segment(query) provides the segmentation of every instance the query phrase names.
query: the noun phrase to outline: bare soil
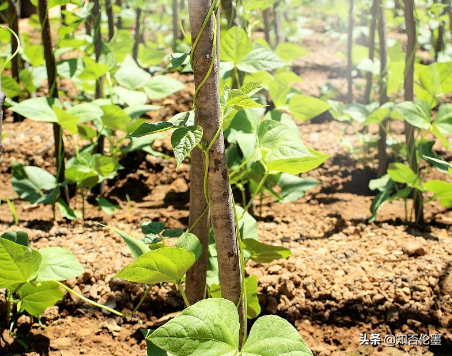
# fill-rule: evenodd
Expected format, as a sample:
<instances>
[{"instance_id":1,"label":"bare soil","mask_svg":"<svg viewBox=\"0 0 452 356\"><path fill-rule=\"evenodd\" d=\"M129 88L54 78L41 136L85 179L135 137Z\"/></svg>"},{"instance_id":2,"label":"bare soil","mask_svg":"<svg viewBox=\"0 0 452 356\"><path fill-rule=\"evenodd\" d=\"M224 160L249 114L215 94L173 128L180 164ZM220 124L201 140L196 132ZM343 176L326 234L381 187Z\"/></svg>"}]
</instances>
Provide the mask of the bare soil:
<instances>
[{"instance_id":1,"label":"bare soil","mask_svg":"<svg viewBox=\"0 0 452 356\"><path fill-rule=\"evenodd\" d=\"M327 115L299 125L300 132L307 146L332 155L323 166L309 174L322 183L294 203L275 203L270 197L263 200L262 215L257 217L261 241L282 244L292 250L292 257L265 265L250 263L246 272L259 278L259 297L264 314L278 314L293 323L316 355L452 355L452 212L433 202L426 204L426 226L420 230L404 225L404 206L401 201L384 205L376 223L368 223L369 209L374 193L367 188L369 179L375 178L375 164L354 158L341 143L342 137L356 142L356 134L346 124L334 121ZM11 214L6 204L0 206L0 231L19 230L28 232L33 247L61 246L71 250L87 270L83 275L66 283L87 297L125 312L132 310L144 292L142 286L110 278L114 273L132 260L130 253L120 237L96 224L100 222L114 226L138 237L143 220L159 220L174 228L187 228L188 217L189 165L184 163L177 172L174 159L168 160L143 153L134 153L121 162L126 168L107 188L107 196L120 204L123 209L110 216L98 211L95 205L87 204L86 221L68 222L59 217L54 223L50 206L34 206L18 199L11 186L11 163L16 162L43 167L52 171L53 160L52 126L27 120L13 125L9 116L5 125L4 155L0 167L0 197L13 199L20 219L19 226L13 225ZM139 329L157 327L175 315L182 307L182 299L174 284L156 285L135 316L124 319L96 309L69 295L42 316L43 327L34 319L22 315L18 322L18 333L28 346L28 350L10 337L4 322L5 305L3 294L0 295L0 355L96 356L111 355L145 355L145 343ZM306 80L299 86L306 94L319 95L319 88L330 80L341 92L346 88L343 73L346 61L334 58L342 46L331 39L326 39L317 31L303 42L312 51L297 63L298 72ZM386 348L359 345L359 335L364 332L386 334L441 334L443 346ZM176 113L189 109L193 91L192 76L182 76L188 84L183 91L157 103L166 106L162 111L151 114L153 120L166 120ZM170 154L169 140L165 138L156 142L154 149ZM126 193L132 199L129 205L126 200Z\"/></svg>"}]
</instances>

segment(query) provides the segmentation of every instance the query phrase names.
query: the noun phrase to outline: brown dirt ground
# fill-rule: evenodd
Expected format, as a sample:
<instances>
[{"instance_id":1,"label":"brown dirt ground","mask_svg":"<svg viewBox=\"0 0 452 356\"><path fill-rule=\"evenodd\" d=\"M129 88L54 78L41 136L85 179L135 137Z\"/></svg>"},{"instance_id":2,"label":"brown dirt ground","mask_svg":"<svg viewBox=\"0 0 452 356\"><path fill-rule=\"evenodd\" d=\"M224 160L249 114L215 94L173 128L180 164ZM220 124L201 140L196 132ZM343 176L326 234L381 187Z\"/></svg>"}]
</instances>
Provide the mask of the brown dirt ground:
<instances>
[{"instance_id":1,"label":"brown dirt ground","mask_svg":"<svg viewBox=\"0 0 452 356\"><path fill-rule=\"evenodd\" d=\"M343 124L325 117L299 125L302 136L308 146L330 154L331 158L320 168L310 173L322 183L295 203L275 203L269 198L264 200L258 227L262 241L279 243L291 249L293 254L290 258L264 265L249 263L247 273L259 276L259 297L264 314L279 314L293 323L316 355L452 355L452 212L432 203L426 205L426 227L420 231L403 225L404 207L400 201L385 205L376 223L367 223L372 193L367 187L368 181L375 177L375 164L356 161L340 143L342 137L356 142L355 133ZM4 143L4 159L0 166L0 197L14 199L20 222L19 226L12 225L10 213L5 203L0 208L0 231L20 230L28 232L33 247L59 246L71 249L86 269L85 275L66 283L71 287L97 301L128 313L144 293L142 286L111 279L112 275L132 259L121 238L95 224L102 221L139 237L141 221L158 219L173 228L186 228L188 220L189 165L184 163L177 173L174 159L167 160L140 153L129 156L123 163L127 167L108 188L107 194L124 208L109 218L88 203L86 221L65 222L60 218L53 224L51 207L33 206L18 199L10 184L12 161L51 169L53 162L51 126L26 120L22 123L12 124L9 117L3 128L8 135ZM4 296L0 297L0 354L67 356L145 355L145 344L139 328L159 326L183 307L181 298L174 285L155 286L136 316L124 319L98 310L68 295L56 306L46 311L42 318L45 327L41 327L36 320L23 315L18 322L18 332L29 346L28 352L4 330ZM300 87L307 94L318 95L318 88L330 80L341 90L345 89L343 74L344 62L333 55L341 48L332 40L323 38L317 31L303 42L313 51L296 64L305 80ZM443 347L419 347L391 348L359 346L359 336L362 332L387 334L438 333L442 335ZM192 78L186 75L187 86L183 91L160 103L166 108L151 115L154 120L167 119L177 112L186 110L193 91ZM154 148L167 151L168 138L157 142ZM127 206L126 193L132 202Z\"/></svg>"}]
</instances>

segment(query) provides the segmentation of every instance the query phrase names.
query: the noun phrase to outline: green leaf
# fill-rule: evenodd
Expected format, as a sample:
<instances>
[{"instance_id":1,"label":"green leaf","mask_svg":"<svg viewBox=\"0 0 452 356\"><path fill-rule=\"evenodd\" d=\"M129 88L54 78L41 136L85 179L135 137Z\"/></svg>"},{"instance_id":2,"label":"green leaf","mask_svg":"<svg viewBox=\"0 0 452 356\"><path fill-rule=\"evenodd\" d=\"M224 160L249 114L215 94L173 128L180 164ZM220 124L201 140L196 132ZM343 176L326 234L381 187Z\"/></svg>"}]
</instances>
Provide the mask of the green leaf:
<instances>
[{"instance_id":1,"label":"green leaf","mask_svg":"<svg viewBox=\"0 0 452 356\"><path fill-rule=\"evenodd\" d=\"M451 135L452 133L452 104L444 104L439 107L439 108L436 116L434 121L433 122L433 126L440 132L445 135Z\"/></svg>"},{"instance_id":2,"label":"green leaf","mask_svg":"<svg viewBox=\"0 0 452 356\"><path fill-rule=\"evenodd\" d=\"M236 355L238 351L239 325L238 315L235 305L231 302L227 300L219 298L203 300L189 307L183 311L175 318L171 320L153 332L149 339L153 343L164 350L178 356L232 356Z\"/></svg>"},{"instance_id":3,"label":"green leaf","mask_svg":"<svg viewBox=\"0 0 452 356\"><path fill-rule=\"evenodd\" d=\"M120 100L129 106L141 106L145 105L147 101L147 97L145 93L141 91L127 89L122 87L115 87L114 89L114 93L118 96Z\"/></svg>"},{"instance_id":4,"label":"green leaf","mask_svg":"<svg viewBox=\"0 0 452 356\"><path fill-rule=\"evenodd\" d=\"M409 187L419 189L417 190L423 191L421 179L411 168L402 163L391 163L389 166L387 171L392 180L399 183L406 183Z\"/></svg>"},{"instance_id":5,"label":"green leaf","mask_svg":"<svg viewBox=\"0 0 452 356\"><path fill-rule=\"evenodd\" d=\"M21 309L27 311L31 315L36 316L41 314L49 307L53 306L58 301L62 299L65 293L59 289L59 285L55 282L51 281L35 284L30 282L22 286L18 292L18 294L21 300Z\"/></svg>"},{"instance_id":6,"label":"green leaf","mask_svg":"<svg viewBox=\"0 0 452 356\"><path fill-rule=\"evenodd\" d=\"M428 191L433 193L437 198L442 206L447 207L452 207L452 183L450 183L438 180L431 180L424 183L424 188Z\"/></svg>"},{"instance_id":7,"label":"green leaf","mask_svg":"<svg viewBox=\"0 0 452 356\"><path fill-rule=\"evenodd\" d=\"M2 90L6 95L9 98L13 98L20 95L21 91L19 84L11 77L2 75L1 78L2 86Z\"/></svg>"},{"instance_id":8,"label":"green leaf","mask_svg":"<svg viewBox=\"0 0 452 356\"><path fill-rule=\"evenodd\" d=\"M243 3L244 8L246 13L250 11L261 10L265 10L274 5L275 4L275 0L244 0Z\"/></svg>"},{"instance_id":9,"label":"green leaf","mask_svg":"<svg viewBox=\"0 0 452 356\"><path fill-rule=\"evenodd\" d=\"M99 206L99 210L101 210L106 213L106 214L111 215L113 214L115 210L122 210L122 208L118 205L112 203L108 200L107 199L102 197L97 197L96 200Z\"/></svg>"},{"instance_id":10,"label":"green leaf","mask_svg":"<svg viewBox=\"0 0 452 356\"><path fill-rule=\"evenodd\" d=\"M304 121L312 119L329 110L331 107L328 103L322 100L310 96L299 94L291 97L289 103L289 107L290 111L295 118L299 120Z\"/></svg>"},{"instance_id":11,"label":"green leaf","mask_svg":"<svg viewBox=\"0 0 452 356\"><path fill-rule=\"evenodd\" d=\"M171 54L171 63L174 69L184 64L184 61L185 63L188 56L188 54L186 53L175 53Z\"/></svg>"},{"instance_id":12,"label":"green leaf","mask_svg":"<svg viewBox=\"0 0 452 356\"><path fill-rule=\"evenodd\" d=\"M262 71L268 71L283 67L289 64L284 62L274 53L270 50L264 47L259 47L254 49L244 57L240 59L237 68L242 71L248 73L256 73Z\"/></svg>"},{"instance_id":13,"label":"green leaf","mask_svg":"<svg viewBox=\"0 0 452 356\"><path fill-rule=\"evenodd\" d=\"M115 275L115 278L119 278L133 282L148 284L163 282L177 283L185 274L195 261L195 256L192 252L179 248L164 247L159 249L148 252L140 256L133 262L125 267Z\"/></svg>"},{"instance_id":14,"label":"green leaf","mask_svg":"<svg viewBox=\"0 0 452 356\"><path fill-rule=\"evenodd\" d=\"M269 315L260 318L254 323L246 342L242 349L243 356L312 356L312 353L295 328L287 321L277 316Z\"/></svg>"},{"instance_id":15,"label":"green leaf","mask_svg":"<svg viewBox=\"0 0 452 356\"><path fill-rule=\"evenodd\" d=\"M105 127L109 128L113 130L124 130L131 119L119 106L115 105L105 105L100 108L103 110L102 122L104 123Z\"/></svg>"},{"instance_id":16,"label":"green leaf","mask_svg":"<svg viewBox=\"0 0 452 356\"><path fill-rule=\"evenodd\" d=\"M265 120L258 126L258 132L259 146L261 149L262 155L270 171L280 172L284 173L295 174L306 172L315 168L325 161L329 156L320 153L314 150L310 150L305 147L300 138L299 133L294 131L292 128L273 120Z\"/></svg>"},{"instance_id":17,"label":"green leaf","mask_svg":"<svg viewBox=\"0 0 452 356\"><path fill-rule=\"evenodd\" d=\"M92 168L97 172L100 177L105 178L113 178L118 168L118 163L119 159L118 157L108 156L100 154L94 154L92 157Z\"/></svg>"},{"instance_id":18,"label":"green leaf","mask_svg":"<svg viewBox=\"0 0 452 356\"><path fill-rule=\"evenodd\" d=\"M227 31L225 35L221 37L221 59L232 63L237 65L242 58L252 51L252 43L246 32L241 27L235 26Z\"/></svg>"},{"instance_id":19,"label":"green leaf","mask_svg":"<svg viewBox=\"0 0 452 356\"><path fill-rule=\"evenodd\" d=\"M268 263L272 261L289 257L291 255L291 251L285 247L279 246L275 246L262 243L254 239L248 239L243 239L246 249L250 254L250 258L254 261L260 263Z\"/></svg>"},{"instance_id":20,"label":"green leaf","mask_svg":"<svg viewBox=\"0 0 452 356\"><path fill-rule=\"evenodd\" d=\"M150 234L155 235L161 233L165 227L165 224L161 222L153 221L149 222L143 222L141 226L141 231L142 229L143 234L148 235Z\"/></svg>"},{"instance_id":21,"label":"green leaf","mask_svg":"<svg viewBox=\"0 0 452 356\"><path fill-rule=\"evenodd\" d=\"M184 83L176 79L163 75L153 76L150 80L148 80L144 88L144 89L149 99L154 100L160 99L164 98L181 90L184 88Z\"/></svg>"},{"instance_id":22,"label":"green leaf","mask_svg":"<svg viewBox=\"0 0 452 356\"><path fill-rule=\"evenodd\" d=\"M39 252L42 257L41 263L39 266L38 270L33 273L32 276L37 282L52 281L63 281L68 279L75 278L85 271L71 251L60 247L49 247L40 249Z\"/></svg>"},{"instance_id":23,"label":"green leaf","mask_svg":"<svg viewBox=\"0 0 452 356\"><path fill-rule=\"evenodd\" d=\"M261 308L259 303L258 294L258 280L257 276L253 275L245 278L246 291L247 311L247 315L249 319L253 319L257 317L261 312Z\"/></svg>"},{"instance_id":24,"label":"green leaf","mask_svg":"<svg viewBox=\"0 0 452 356\"><path fill-rule=\"evenodd\" d=\"M43 47L39 45L27 45L24 49L24 53L23 53L26 58L25 59L34 67L40 66L45 64L44 54Z\"/></svg>"},{"instance_id":25,"label":"green leaf","mask_svg":"<svg viewBox=\"0 0 452 356\"><path fill-rule=\"evenodd\" d=\"M198 144L201 140L203 135L203 131L201 126L192 126L179 128L175 130L172 134L171 138L171 142L177 163L177 168Z\"/></svg>"},{"instance_id":26,"label":"green leaf","mask_svg":"<svg viewBox=\"0 0 452 356\"><path fill-rule=\"evenodd\" d=\"M77 124L79 120L80 119L76 116L70 114L66 111L62 109L55 105L54 104L53 109L57 118L58 124L68 131L70 133L74 135L78 132L78 128Z\"/></svg>"},{"instance_id":27,"label":"green leaf","mask_svg":"<svg viewBox=\"0 0 452 356\"><path fill-rule=\"evenodd\" d=\"M101 77L107 73L109 69L108 65L96 63L96 61L87 56L83 58L84 67L83 72L82 70L78 76L79 80L95 80Z\"/></svg>"},{"instance_id":28,"label":"green leaf","mask_svg":"<svg viewBox=\"0 0 452 356\"><path fill-rule=\"evenodd\" d=\"M278 181L278 185L280 186L281 190L279 194L282 202L291 202L295 201L304 196L306 191L313 188L319 184L319 181L311 177L307 178L303 178L296 176L284 173L282 173Z\"/></svg>"},{"instance_id":29,"label":"green leaf","mask_svg":"<svg viewBox=\"0 0 452 356\"><path fill-rule=\"evenodd\" d=\"M89 121L100 120L103 115L103 110L97 105L90 103L81 103L83 104L75 105L66 111L68 114L76 116L80 119L77 122L82 123Z\"/></svg>"},{"instance_id":30,"label":"green leaf","mask_svg":"<svg viewBox=\"0 0 452 356\"><path fill-rule=\"evenodd\" d=\"M284 61L292 61L297 59L307 54L309 51L305 49L298 45L291 43L283 42L279 44L278 45L275 51L275 52L278 57Z\"/></svg>"},{"instance_id":31,"label":"green leaf","mask_svg":"<svg viewBox=\"0 0 452 356\"><path fill-rule=\"evenodd\" d=\"M61 216L65 218L70 220L74 220L81 217L83 216L78 212L70 208L67 204L63 199L59 198L57 201L57 203Z\"/></svg>"},{"instance_id":32,"label":"green leaf","mask_svg":"<svg viewBox=\"0 0 452 356\"><path fill-rule=\"evenodd\" d=\"M13 169L12 186L21 199L31 202L33 204L41 203L48 204L54 203L57 199L59 190L57 184L56 178L46 171L40 168L32 166L13 165Z\"/></svg>"},{"instance_id":33,"label":"green leaf","mask_svg":"<svg viewBox=\"0 0 452 356\"><path fill-rule=\"evenodd\" d=\"M184 233L178 240L174 246L177 247L182 248L188 251L191 251L195 256L195 260L197 260L201 254L202 252L202 246L199 240L194 234L188 233Z\"/></svg>"},{"instance_id":34,"label":"green leaf","mask_svg":"<svg viewBox=\"0 0 452 356\"><path fill-rule=\"evenodd\" d=\"M168 229L164 231L163 230L162 236L166 238L172 238L179 237L184 233L182 229L177 228L175 229Z\"/></svg>"},{"instance_id":35,"label":"green leaf","mask_svg":"<svg viewBox=\"0 0 452 356\"><path fill-rule=\"evenodd\" d=\"M133 105L135 106L130 106L124 109L125 113L127 114L133 119L140 117L150 111L154 111L162 108L162 106L150 105Z\"/></svg>"},{"instance_id":36,"label":"green leaf","mask_svg":"<svg viewBox=\"0 0 452 356\"><path fill-rule=\"evenodd\" d=\"M243 110L249 108L258 108L263 107L266 105L259 104L246 94L244 94L241 90L233 89L228 92L228 99L227 104L237 110Z\"/></svg>"},{"instance_id":37,"label":"green leaf","mask_svg":"<svg viewBox=\"0 0 452 356\"><path fill-rule=\"evenodd\" d=\"M120 69L116 72L115 77L118 82L123 86L131 90L133 90L144 87L148 83L151 78L150 74L140 68L132 57L129 54L125 59L121 65Z\"/></svg>"},{"instance_id":38,"label":"green leaf","mask_svg":"<svg viewBox=\"0 0 452 356\"><path fill-rule=\"evenodd\" d=\"M401 114L406 121L412 125L418 128L423 129L429 129L431 125L431 107L429 103L423 100L415 100L414 102L408 101L397 104L394 108L394 110Z\"/></svg>"},{"instance_id":39,"label":"green leaf","mask_svg":"<svg viewBox=\"0 0 452 356\"><path fill-rule=\"evenodd\" d=\"M236 206L236 209L239 220L238 222L240 234L242 239L258 239L257 224L256 219L252 216L240 206Z\"/></svg>"},{"instance_id":40,"label":"green leaf","mask_svg":"<svg viewBox=\"0 0 452 356\"><path fill-rule=\"evenodd\" d=\"M138 55L138 60L140 64L144 67L157 66L162 62L166 55L165 51L161 50L156 47L154 48L150 48L141 44L139 44Z\"/></svg>"},{"instance_id":41,"label":"green leaf","mask_svg":"<svg viewBox=\"0 0 452 356\"><path fill-rule=\"evenodd\" d=\"M4 232L1 236L1 237L18 244L24 246L29 246L29 241L28 234L24 232L20 231L16 232Z\"/></svg>"},{"instance_id":42,"label":"green leaf","mask_svg":"<svg viewBox=\"0 0 452 356\"><path fill-rule=\"evenodd\" d=\"M26 246L21 245L4 238L0 238L0 288L7 288L13 285L27 282L31 275L38 267L41 261L41 255L36 251Z\"/></svg>"},{"instance_id":43,"label":"green leaf","mask_svg":"<svg viewBox=\"0 0 452 356\"><path fill-rule=\"evenodd\" d=\"M132 137L140 137L152 134L166 131L174 128L174 127L173 123L169 122L164 122L150 123L146 122L142 124L135 130L129 135Z\"/></svg>"},{"instance_id":44,"label":"green leaf","mask_svg":"<svg viewBox=\"0 0 452 356\"><path fill-rule=\"evenodd\" d=\"M140 329L146 341L147 349L147 355L150 356L171 356L171 354L169 354L165 351L158 347L152 343L151 343L149 339L152 334L155 330L147 329Z\"/></svg>"},{"instance_id":45,"label":"green leaf","mask_svg":"<svg viewBox=\"0 0 452 356\"><path fill-rule=\"evenodd\" d=\"M115 232L121 236L131 252L131 253L134 258L137 258L146 253L150 251L147 245L142 242L138 240L137 240L126 233L116 228L106 225L104 226Z\"/></svg>"},{"instance_id":46,"label":"green leaf","mask_svg":"<svg viewBox=\"0 0 452 356\"><path fill-rule=\"evenodd\" d=\"M54 105L61 107L61 104L58 99L41 97L26 100L16 105L11 108L12 111L17 113L26 118L28 118L34 121L49 122L58 122L57 118L52 107Z\"/></svg>"}]
</instances>

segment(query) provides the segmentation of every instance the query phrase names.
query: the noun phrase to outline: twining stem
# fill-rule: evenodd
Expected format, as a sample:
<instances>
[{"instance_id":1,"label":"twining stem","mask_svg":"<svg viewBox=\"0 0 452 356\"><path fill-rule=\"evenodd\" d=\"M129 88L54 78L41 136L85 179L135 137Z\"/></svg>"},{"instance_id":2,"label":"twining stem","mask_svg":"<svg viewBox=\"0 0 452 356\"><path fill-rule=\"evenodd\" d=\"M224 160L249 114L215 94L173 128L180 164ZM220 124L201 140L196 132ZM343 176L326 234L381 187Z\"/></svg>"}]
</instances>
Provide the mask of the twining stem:
<instances>
[{"instance_id":1,"label":"twining stem","mask_svg":"<svg viewBox=\"0 0 452 356\"><path fill-rule=\"evenodd\" d=\"M177 284L179 290L182 296L186 307L189 307L190 305L189 301L180 281L178 281Z\"/></svg>"}]
</instances>

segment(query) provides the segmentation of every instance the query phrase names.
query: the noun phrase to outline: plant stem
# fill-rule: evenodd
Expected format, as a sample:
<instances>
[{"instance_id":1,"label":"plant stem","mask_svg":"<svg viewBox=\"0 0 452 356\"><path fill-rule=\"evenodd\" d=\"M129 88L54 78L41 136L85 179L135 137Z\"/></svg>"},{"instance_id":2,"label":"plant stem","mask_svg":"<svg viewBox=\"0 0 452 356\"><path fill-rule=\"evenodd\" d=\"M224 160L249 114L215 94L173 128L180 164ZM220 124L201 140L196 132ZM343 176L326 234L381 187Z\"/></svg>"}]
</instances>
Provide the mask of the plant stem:
<instances>
[{"instance_id":1,"label":"plant stem","mask_svg":"<svg viewBox=\"0 0 452 356\"><path fill-rule=\"evenodd\" d=\"M10 326L11 316L11 300L12 294L7 288L6 290L6 294L7 298L6 305L6 322L8 328Z\"/></svg>"},{"instance_id":2,"label":"plant stem","mask_svg":"<svg viewBox=\"0 0 452 356\"><path fill-rule=\"evenodd\" d=\"M2 155L2 128L4 113L4 103L6 98L6 94L1 91L1 78L0 81L0 161L1 163Z\"/></svg>"},{"instance_id":3,"label":"plant stem","mask_svg":"<svg viewBox=\"0 0 452 356\"><path fill-rule=\"evenodd\" d=\"M112 313L122 317L126 317L127 315L117 311L104 305L100 304L89 299L84 296L83 295L76 292L64 284L58 281L56 281L60 286L69 292L75 295L79 298L92 305L108 311Z\"/></svg>"},{"instance_id":4,"label":"plant stem","mask_svg":"<svg viewBox=\"0 0 452 356\"><path fill-rule=\"evenodd\" d=\"M246 206L244 207L244 211L241 217L239 218L241 219L245 213L250 207L252 205L255 198L260 192L265 182L269 175L269 173L267 170L266 172L261 180L258 185L251 198L248 202Z\"/></svg>"},{"instance_id":5,"label":"plant stem","mask_svg":"<svg viewBox=\"0 0 452 356\"><path fill-rule=\"evenodd\" d=\"M378 4L379 0L373 0L371 10L371 21L369 29L369 58L372 62L374 61L375 47L375 37L377 20L378 8ZM364 96L364 104L370 104L370 96L372 89L372 82L373 76L372 72L366 72L366 84Z\"/></svg>"},{"instance_id":6,"label":"plant stem","mask_svg":"<svg viewBox=\"0 0 452 356\"><path fill-rule=\"evenodd\" d=\"M353 103L353 84L352 71L353 67L352 54L353 41L354 19L353 15L354 5L354 0L349 0L349 10L348 17L349 15L348 30L347 56L347 103Z\"/></svg>"},{"instance_id":7,"label":"plant stem","mask_svg":"<svg viewBox=\"0 0 452 356\"><path fill-rule=\"evenodd\" d=\"M177 284L179 290L182 296L186 307L189 307L190 305L190 304L184 290L180 281L178 281Z\"/></svg>"},{"instance_id":8,"label":"plant stem","mask_svg":"<svg viewBox=\"0 0 452 356\"><path fill-rule=\"evenodd\" d=\"M414 101L414 64L416 55L417 41L416 37L417 33L416 28L416 24L414 16L414 0L404 0L404 11L407 34L408 39L406 57L404 88L404 95L405 101ZM405 134L407 149L409 166L415 173L419 175L419 168L416 155L414 133L414 127L405 120ZM423 223L423 208L422 193L415 188L413 191L413 203L415 212L415 216L419 216L419 221L415 221L418 225Z\"/></svg>"},{"instance_id":9,"label":"plant stem","mask_svg":"<svg viewBox=\"0 0 452 356\"><path fill-rule=\"evenodd\" d=\"M48 16L48 11L47 0L38 0L38 11L41 27L41 37L44 50L44 55L48 80L49 96L55 99L58 99L58 93L57 74L55 58L53 51L50 24ZM65 167L65 163L64 158L65 154L64 143L62 137L62 131L60 125L54 122L53 127L54 135L55 155L57 175L57 183L63 183L65 179L64 175ZM62 200L69 204L69 199L67 187L63 188Z\"/></svg>"}]
</instances>

